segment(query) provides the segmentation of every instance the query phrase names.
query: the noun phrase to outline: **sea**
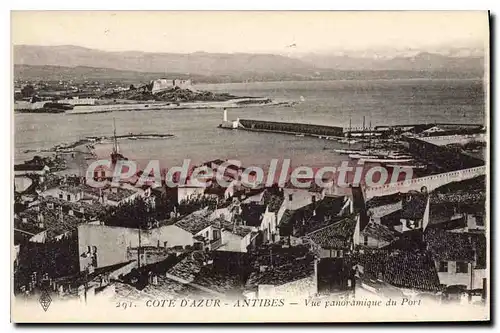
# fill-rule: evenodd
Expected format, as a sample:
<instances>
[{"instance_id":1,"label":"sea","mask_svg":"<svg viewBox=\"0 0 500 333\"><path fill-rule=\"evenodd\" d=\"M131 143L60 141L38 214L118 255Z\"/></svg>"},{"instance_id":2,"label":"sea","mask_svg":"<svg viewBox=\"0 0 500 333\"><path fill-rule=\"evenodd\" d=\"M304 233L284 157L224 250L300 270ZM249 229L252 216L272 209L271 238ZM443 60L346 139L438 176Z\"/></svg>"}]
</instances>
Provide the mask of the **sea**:
<instances>
[{"instance_id":1,"label":"sea","mask_svg":"<svg viewBox=\"0 0 500 333\"><path fill-rule=\"evenodd\" d=\"M89 136L110 136L113 132L113 119L116 124L117 135L145 133L173 134L172 138L156 139L119 140L120 153L144 166L151 159L160 160L162 167L180 166L186 158L195 164L215 159L236 159L246 166L254 165L266 168L272 159L290 159L292 166L306 165L316 167L337 164L347 157L334 153L334 148L345 148L344 144L329 140L291 135L231 130L217 128L223 118L223 109L191 109L187 110L143 110L77 114L14 114L15 139L14 148L14 160L18 163L37 155L36 150L49 149L57 144L74 142ZM436 80L416 79L412 80L360 80L261 82L197 85L196 89L230 93L239 96L269 97L276 100L287 100L302 101L292 107L258 105L235 109L228 109L229 120L240 118L339 126L362 127L364 118L366 126L390 125L440 122L449 123L485 124L486 115L485 90L483 80ZM99 158L108 158L113 146L110 142L96 145L95 152Z\"/></svg>"}]
</instances>

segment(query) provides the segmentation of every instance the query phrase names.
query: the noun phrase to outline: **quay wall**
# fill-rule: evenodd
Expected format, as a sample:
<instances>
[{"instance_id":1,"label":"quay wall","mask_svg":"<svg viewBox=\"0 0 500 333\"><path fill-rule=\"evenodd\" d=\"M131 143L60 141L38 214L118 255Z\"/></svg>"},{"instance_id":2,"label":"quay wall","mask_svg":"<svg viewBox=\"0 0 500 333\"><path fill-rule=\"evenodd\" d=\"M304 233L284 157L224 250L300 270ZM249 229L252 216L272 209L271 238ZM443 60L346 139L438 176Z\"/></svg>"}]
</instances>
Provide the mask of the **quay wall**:
<instances>
[{"instance_id":1,"label":"quay wall","mask_svg":"<svg viewBox=\"0 0 500 333\"><path fill-rule=\"evenodd\" d=\"M291 123L267 121L244 119L239 119L239 128L256 131L263 131L280 133L291 134L298 134L318 136L322 136L343 137L343 128L341 127L310 124Z\"/></svg>"},{"instance_id":2,"label":"quay wall","mask_svg":"<svg viewBox=\"0 0 500 333\"><path fill-rule=\"evenodd\" d=\"M452 144L461 144L461 145L469 143L478 141L482 142L486 141L486 134L483 133L479 134L472 134L454 135L438 136L420 137L419 139L435 145L442 146Z\"/></svg>"},{"instance_id":3,"label":"quay wall","mask_svg":"<svg viewBox=\"0 0 500 333\"><path fill-rule=\"evenodd\" d=\"M486 166L482 166L455 171L428 176L404 181L366 188L365 191L366 201L373 197L390 195L398 193L403 193L411 191L421 191L424 186L428 192L430 192L443 185L453 182L457 182L477 177L486 174Z\"/></svg>"}]
</instances>

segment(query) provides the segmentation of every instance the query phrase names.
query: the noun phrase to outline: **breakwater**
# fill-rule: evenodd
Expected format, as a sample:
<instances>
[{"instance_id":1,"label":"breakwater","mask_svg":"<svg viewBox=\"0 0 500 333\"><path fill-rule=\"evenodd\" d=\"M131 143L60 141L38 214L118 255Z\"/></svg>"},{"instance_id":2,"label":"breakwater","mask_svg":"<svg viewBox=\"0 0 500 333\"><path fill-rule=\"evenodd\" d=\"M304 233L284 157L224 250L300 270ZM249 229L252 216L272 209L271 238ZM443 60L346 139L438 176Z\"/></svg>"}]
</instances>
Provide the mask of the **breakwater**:
<instances>
[{"instance_id":1,"label":"breakwater","mask_svg":"<svg viewBox=\"0 0 500 333\"><path fill-rule=\"evenodd\" d=\"M239 119L238 122L237 128L246 130L278 133L311 136L340 137L344 136L342 127L308 124L292 123L268 121L244 119Z\"/></svg>"}]
</instances>

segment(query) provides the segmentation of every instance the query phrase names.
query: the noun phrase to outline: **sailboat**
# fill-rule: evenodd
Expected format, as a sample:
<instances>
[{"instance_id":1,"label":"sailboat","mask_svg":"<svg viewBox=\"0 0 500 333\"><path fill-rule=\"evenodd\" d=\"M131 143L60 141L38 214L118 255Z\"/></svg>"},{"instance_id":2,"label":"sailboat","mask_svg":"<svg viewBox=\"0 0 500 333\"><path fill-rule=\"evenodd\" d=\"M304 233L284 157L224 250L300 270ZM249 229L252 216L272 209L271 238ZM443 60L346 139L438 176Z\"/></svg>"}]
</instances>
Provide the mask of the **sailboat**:
<instances>
[{"instance_id":1,"label":"sailboat","mask_svg":"<svg viewBox=\"0 0 500 333\"><path fill-rule=\"evenodd\" d=\"M345 143L349 145L352 144L359 142L356 140L351 138L352 120L350 116L348 132L347 138L345 138L338 141L341 143Z\"/></svg>"},{"instance_id":2,"label":"sailboat","mask_svg":"<svg viewBox=\"0 0 500 333\"><path fill-rule=\"evenodd\" d=\"M113 166L119 160L127 160L127 158L123 156L120 152L120 151L116 135L116 127L115 118L113 118L113 147L111 155L111 159Z\"/></svg>"},{"instance_id":3,"label":"sailboat","mask_svg":"<svg viewBox=\"0 0 500 333\"><path fill-rule=\"evenodd\" d=\"M304 102L305 100L306 99L302 96L299 97L301 98L299 98L301 102Z\"/></svg>"}]
</instances>

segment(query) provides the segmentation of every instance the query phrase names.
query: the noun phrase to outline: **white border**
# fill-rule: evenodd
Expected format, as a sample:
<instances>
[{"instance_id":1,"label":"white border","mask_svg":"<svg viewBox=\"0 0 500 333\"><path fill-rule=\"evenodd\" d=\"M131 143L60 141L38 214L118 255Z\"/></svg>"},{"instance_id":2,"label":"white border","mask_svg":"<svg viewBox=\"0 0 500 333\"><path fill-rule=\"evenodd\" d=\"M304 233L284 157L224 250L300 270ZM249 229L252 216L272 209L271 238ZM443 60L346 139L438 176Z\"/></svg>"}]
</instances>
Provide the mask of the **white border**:
<instances>
[{"instance_id":1,"label":"white border","mask_svg":"<svg viewBox=\"0 0 500 333\"><path fill-rule=\"evenodd\" d=\"M494 13L500 13L498 1L488 0L480 0L470 1L460 0L445 2L441 2L433 0L405 1L372 0L336 2L313 0L293 0L281 1L257 0L244 2L227 0L185 0L177 2L151 1L144 2L130 1L123 1L115 3L106 3L101 0L87 0L83 2L76 2L58 0L42 1L17 1L11 4L2 1L1 20L2 28L0 33L5 50L2 54L3 69L5 74L1 80L0 93L3 106L0 112L2 131L7 139L0 140L3 159L1 178L3 186L1 193L1 199L4 232L2 234L4 247L1 266L3 271L2 280L3 290L1 311L4 315L2 331L13 330L14 326L5 324L10 321L10 269L10 243L11 181L11 148L13 137L6 133L11 133L11 124L12 118L10 108L11 93L10 34L10 10L41 10L45 9L58 10L64 9L69 10L83 9L106 10L114 9L133 10L156 10L160 9L183 10L239 10L243 9L262 10L394 10L481 10L490 9ZM347 330L346 326L333 328L321 328L327 330ZM498 235L500 228L496 227L496 234L491 236L492 240L500 239ZM496 129L500 128L498 115L495 119ZM498 85L491 93L498 97ZM37 330L46 331L52 328L46 327L41 327ZM496 103L492 106L491 115L496 109ZM497 70L490 77L492 81L496 76ZM493 206L499 207L496 197ZM277 328L263 328L258 328L265 331ZM440 330L440 328L426 328L426 330ZM115 331L124 327L108 328ZM497 164L492 172L499 170ZM294 327L286 327L282 329L290 330ZM222 329L210 327L213 331ZM499 181L496 176L495 186ZM73 328L77 330L83 330L83 328ZM235 329L228 326L226 329ZM495 132L491 134L496 138Z\"/></svg>"}]
</instances>

